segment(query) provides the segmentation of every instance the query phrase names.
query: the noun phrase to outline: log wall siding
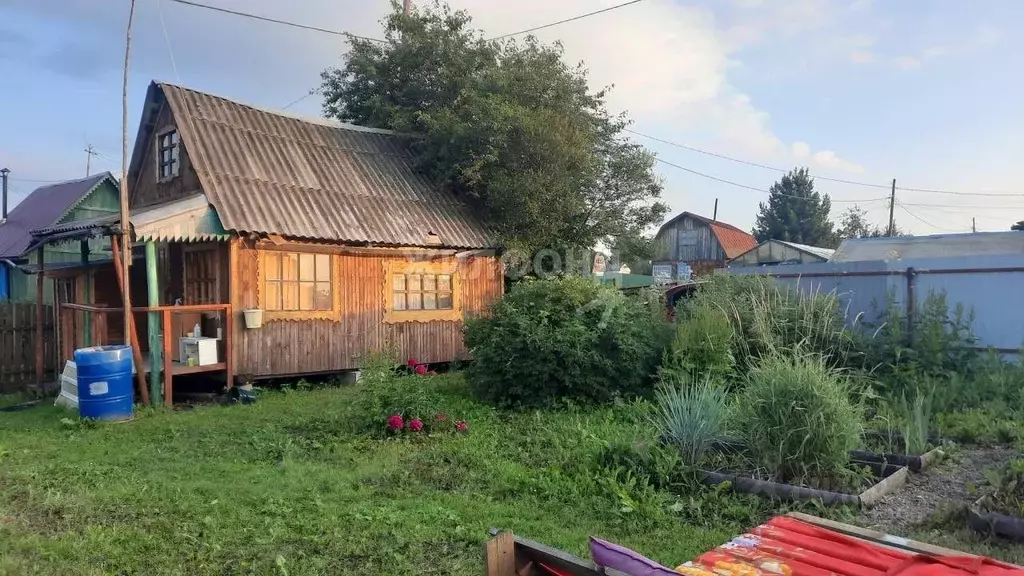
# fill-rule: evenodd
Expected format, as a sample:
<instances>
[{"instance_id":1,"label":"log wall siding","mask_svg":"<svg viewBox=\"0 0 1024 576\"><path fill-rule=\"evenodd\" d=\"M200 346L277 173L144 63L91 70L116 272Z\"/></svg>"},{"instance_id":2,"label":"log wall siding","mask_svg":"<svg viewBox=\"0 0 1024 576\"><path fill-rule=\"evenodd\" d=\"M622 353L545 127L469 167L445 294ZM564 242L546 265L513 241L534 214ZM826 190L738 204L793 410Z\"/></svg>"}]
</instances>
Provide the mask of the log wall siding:
<instances>
[{"instance_id":1,"label":"log wall siding","mask_svg":"<svg viewBox=\"0 0 1024 576\"><path fill-rule=\"evenodd\" d=\"M261 329L245 329L242 309L258 307L260 286L260 250L242 247L236 239L231 245L234 266L232 300L236 315L234 344L237 374L263 377L346 370L358 367L362 355L382 347L389 342L398 348L402 358L414 357L422 362L444 362L464 358L466 354L462 339L463 321L416 322L384 324L384 263L404 257L376 254L359 254L339 251L332 256L333 289L341 292L341 306L339 320L282 320L265 322ZM503 285L500 263L495 256L459 258L463 313L467 316L484 313L492 302L501 296Z\"/></svg>"}]
</instances>

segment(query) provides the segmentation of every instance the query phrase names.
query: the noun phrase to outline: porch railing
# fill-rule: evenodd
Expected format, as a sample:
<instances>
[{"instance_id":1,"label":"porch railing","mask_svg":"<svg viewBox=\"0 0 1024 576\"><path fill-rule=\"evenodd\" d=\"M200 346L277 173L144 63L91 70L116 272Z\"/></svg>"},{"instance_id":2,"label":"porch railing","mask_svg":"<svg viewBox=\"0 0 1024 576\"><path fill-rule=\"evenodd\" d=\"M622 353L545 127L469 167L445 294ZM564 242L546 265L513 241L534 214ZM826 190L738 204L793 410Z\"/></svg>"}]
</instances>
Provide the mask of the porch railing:
<instances>
[{"instance_id":1,"label":"porch railing","mask_svg":"<svg viewBox=\"0 0 1024 576\"><path fill-rule=\"evenodd\" d=\"M158 314L161 320L161 333L163 389L164 404L169 405L173 402L173 376L224 371L228 388L233 385L234 376L232 347L234 317L231 304L204 304L200 305L142 307L131 308L140 344L149 342L146 315L153 313ZM74 350L87 346L123 344L123 309L112 307L66 303L61 305L60 317L61 325L61 367L74 356ZM175 362L173 353L179 337L173 333L174 315L185 313L214 313L223 314L222 326L223 356L218 363L204 366L190 366L184 362ZM136 365L136 371L142 374L152 374L149 354L142 354L142 365ZM112 335L111 326L122 327Z\"/></svg>"}]
</instances>

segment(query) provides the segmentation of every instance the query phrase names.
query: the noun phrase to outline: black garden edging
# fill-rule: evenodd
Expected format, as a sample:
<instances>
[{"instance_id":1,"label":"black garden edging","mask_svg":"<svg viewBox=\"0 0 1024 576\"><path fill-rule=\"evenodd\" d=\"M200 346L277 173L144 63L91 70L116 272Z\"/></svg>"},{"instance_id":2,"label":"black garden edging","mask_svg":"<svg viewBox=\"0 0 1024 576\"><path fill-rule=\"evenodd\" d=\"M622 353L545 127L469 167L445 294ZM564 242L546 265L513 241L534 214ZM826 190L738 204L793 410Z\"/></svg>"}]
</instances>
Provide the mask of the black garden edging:
<instances>
[{"instance_id":1,"label":"black garden edging","mask_svg":"<svg viewBox=\"0 0 1024 576\"><path fill-rule=\"evenodd\" d=\"M935 448L921 455L893 454L885 453L880 454L865 450L854 450L850 452L851 458L858 461L867 462L884 463L899 466L906 466L910 471L918 473L928 469L932 465L940 461L946 455L940 448Z\"/></svg>"},{"instance_id":2,"label":"black garden edging","mask_svg":"<svg viewBox=\"0 0 1024 576\"><path fill-rule=\"evenodd\" d=\"M826 505L832 506L847 505L862 508L870 508L884 496L896 490L906 482L908 472L906 467L874 462L851 462L856 466L869 466L881 480L859 494L850 494L797 486L723 473L704 470L697 470L698 478L705 485L713 486L729 481L733 488L739 491L777 500L794 501L820 500Z\"/></svg>"},{"instance_id":3,"label":"black garden edging","mask_svg":"<svg viewBox=\"0 0 1024 576\"><path fill-rule=\"evenodd\" d=\"M982 497L972 506L968 507L967 518L968 525L974 530L985 535L996 536L1017 542L1024 543L1024 519L1016 517L993 512L984 512L984 505L987 497Z\"/></svg>"}]
</instances>

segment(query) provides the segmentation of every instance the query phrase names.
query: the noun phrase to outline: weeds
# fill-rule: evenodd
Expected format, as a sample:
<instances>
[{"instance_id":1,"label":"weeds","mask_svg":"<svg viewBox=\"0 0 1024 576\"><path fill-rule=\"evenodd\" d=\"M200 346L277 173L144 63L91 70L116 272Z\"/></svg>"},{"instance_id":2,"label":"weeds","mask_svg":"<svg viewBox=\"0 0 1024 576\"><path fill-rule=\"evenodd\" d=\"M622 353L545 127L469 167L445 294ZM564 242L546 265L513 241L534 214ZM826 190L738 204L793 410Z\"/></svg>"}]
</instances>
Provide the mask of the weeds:
<instances>
[{"instance_id":1,"label":"weeds","mask_svg":"<svg viewBox=\"0 0 1024 576\"><path fill-rule=\"evenodd\" d=\"M918 388L909 402L905 394L900 397L899 408L902 424L902 433L906 454L920 455L928 451L931 425L932 393Z\"/></svg>"}]
</instances>

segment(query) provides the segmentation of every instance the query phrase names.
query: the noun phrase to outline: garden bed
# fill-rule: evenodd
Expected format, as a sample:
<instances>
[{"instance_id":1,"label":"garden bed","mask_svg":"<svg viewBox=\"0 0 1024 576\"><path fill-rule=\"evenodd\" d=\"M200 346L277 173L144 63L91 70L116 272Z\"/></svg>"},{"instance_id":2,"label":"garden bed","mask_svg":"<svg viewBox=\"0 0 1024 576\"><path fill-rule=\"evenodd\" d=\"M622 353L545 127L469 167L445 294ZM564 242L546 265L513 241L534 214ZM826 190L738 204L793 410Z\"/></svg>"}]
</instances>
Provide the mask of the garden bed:
<instances>
[{"instance_id":1,"label":"garden bed","mask_svg":"<svg viewBox=\"0 0 1024 576\"><path fill-rule=\"evenodd\" d=\"M870 467L876 481L857 494L782 483L725 472L698 470L698 479L705 485L714 486L729 481L735 490L760 496L775 500L790 501L799 501L820 500L823 504L831 506L854 506L860 508L870 508L884 496L897 490L907 481L908 471L905 466L898 466L882 462L868 462L852 461L851 467Z\"/></svg>"}]
</instances>

